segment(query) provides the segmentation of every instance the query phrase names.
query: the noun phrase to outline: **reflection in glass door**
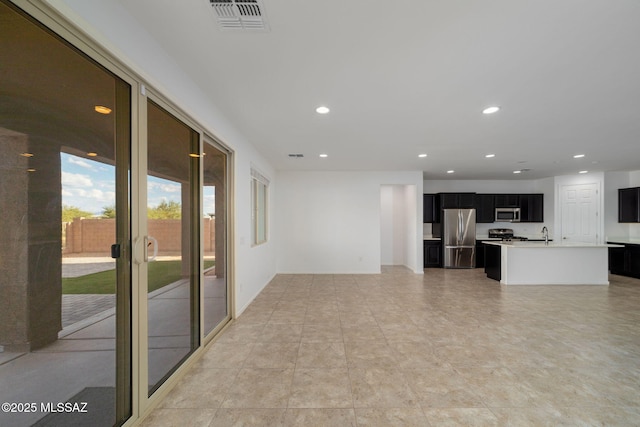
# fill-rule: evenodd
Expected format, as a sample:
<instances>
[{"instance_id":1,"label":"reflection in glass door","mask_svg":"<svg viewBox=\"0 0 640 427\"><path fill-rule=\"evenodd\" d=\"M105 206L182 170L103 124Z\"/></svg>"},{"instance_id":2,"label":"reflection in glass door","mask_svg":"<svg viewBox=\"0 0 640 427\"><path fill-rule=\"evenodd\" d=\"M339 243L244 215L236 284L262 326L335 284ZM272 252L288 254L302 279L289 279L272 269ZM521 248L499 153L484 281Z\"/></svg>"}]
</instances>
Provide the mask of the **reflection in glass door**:
<instances>
[{"instance_id":1,"label":"reflection in glass door","mask_svg":"<svg viewBox=\"0 0 640 427\"><path fill-rule=\"evenodd\" d=\"M228 155L223 149L211 143L204 143L203 172L204 254L204 280L203 284L204 302L203 309L204 335L208 334L229 317L228 302L228 285L226 252L227 238L226 234L227 224L227 189Z\"/></svg>"},{"instance_id":2,"label":"reflection in glass door","mask_svg":"<svg viewBox=\"0 0 640 427\"><path fill-rule=\"evenodd\" d=\"M166 380L199 344L199 297L200 261L199 166L200 157L199 134L150 100L147 105L148 126L147 217L148 238L145 243L148 262L148 382L150 395Z\"/></svg>"},{"instance_id":3,"label":"reflection in glass door","mask_svg":"<svg viewBox=\"0 0 640 427\"><path fill-rule=\"evenodd\" d=\"M33 21L12 5L0 0L0 62L2 70L0 86L0 237L0 401L36 405L13 412L0 412L0 426L65 425L113 426L123 424L131 415L131 286L129 196L131 113L131 86L126 83ZM60 412L55 405L60 401L85 410L71 413Z\"/></svg>"}]
</instances>

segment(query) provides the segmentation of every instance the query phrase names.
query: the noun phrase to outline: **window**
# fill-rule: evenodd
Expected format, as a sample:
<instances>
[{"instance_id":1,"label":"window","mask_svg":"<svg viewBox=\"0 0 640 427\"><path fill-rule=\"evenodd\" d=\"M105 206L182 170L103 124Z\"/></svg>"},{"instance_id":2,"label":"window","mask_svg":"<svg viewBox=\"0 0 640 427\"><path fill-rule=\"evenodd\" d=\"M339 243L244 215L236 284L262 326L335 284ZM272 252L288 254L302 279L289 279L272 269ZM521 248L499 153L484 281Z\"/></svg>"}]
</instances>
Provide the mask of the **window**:
<instances>
[{"instance_id":1,"label":"window","mask_svg":"<svg viewBox=\"0 0 640 427\"><path fill-rule=\"evenodd\" d=\"M252 195L252 245L258 245L267 242L267 217L268 195L269 180L253 168L251 169L252 183L251 187Z\"/></svg>"}]
</instances>

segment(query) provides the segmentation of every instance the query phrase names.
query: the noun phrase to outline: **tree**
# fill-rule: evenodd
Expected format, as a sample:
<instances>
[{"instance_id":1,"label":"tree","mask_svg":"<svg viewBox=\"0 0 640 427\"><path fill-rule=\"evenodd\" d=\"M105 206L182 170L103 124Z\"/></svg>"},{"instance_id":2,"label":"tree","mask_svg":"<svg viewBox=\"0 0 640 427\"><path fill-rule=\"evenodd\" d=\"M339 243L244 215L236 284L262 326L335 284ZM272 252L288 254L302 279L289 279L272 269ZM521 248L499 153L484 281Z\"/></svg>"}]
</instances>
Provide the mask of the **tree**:
<instances>
[{"instance_id":1,"label":"tree","mask_svg":"<svg viewBox=\"0 0 640 427\"><path fill-rule=\"evenodd\" d=\"M102 208L102 218L112 219L116 217L116 210L115 205L109 205L111 206L106 206Z\"/></svg>"},{"instance_id":2,"label":"tree","mask_svg":"<svg viewBox=\"0 0 640 427\"><path fill-rule=\"evenodd\" d=\"M93 213L86 211L82 210L82 209L75 206L63 205L62 208L62 222L72 222L75 218L86 217L93 217Z\"/></svg>"},{"instance_id":3,"label":"tree","mask_svg":"<svg viewBox=\"0 0 640 427\"><path fill-rule=\"evenodd\" d=\"M163 201L155 207L149 208L147 215L149 219L181 219L181 206L179 202L173 201Z\"/></svg>"}]
</instances>

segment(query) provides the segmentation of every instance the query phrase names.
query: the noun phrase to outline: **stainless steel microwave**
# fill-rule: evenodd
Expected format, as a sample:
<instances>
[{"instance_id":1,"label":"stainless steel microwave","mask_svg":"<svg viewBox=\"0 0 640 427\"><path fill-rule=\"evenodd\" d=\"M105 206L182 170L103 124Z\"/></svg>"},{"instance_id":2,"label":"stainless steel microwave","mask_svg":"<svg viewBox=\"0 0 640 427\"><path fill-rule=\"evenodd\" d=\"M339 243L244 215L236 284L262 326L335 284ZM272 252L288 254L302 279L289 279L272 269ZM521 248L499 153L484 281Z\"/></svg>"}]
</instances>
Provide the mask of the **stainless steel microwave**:
<instances>
[{"instance_id":1,"label":"stainless steel microwave","mask_svg":"<svg viewBox=\"0 0 640 427\"><path fill-rule=\"evenodd\" d=\"M495 208L495 222L520 222L520 208L508 208Z\"/></svg>"}]
</instances>

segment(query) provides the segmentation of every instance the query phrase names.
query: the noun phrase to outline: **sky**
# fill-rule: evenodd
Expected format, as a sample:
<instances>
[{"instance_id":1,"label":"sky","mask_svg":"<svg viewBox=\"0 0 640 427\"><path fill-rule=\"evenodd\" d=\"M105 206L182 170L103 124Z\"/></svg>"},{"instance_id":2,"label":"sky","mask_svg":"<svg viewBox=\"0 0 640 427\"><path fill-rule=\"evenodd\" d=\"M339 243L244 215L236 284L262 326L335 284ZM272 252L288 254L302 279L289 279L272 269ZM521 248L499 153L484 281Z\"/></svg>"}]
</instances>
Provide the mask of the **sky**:
<instances>
[{"instance_id":1,"label":"sky","mask_svg":"<svg viewBox=\"0 0 640 427\"><path fill-rule=\"evenodd\" d=\"M62 201L63 205L74 206L99 216L102 212L104 207L113 206L115 202L115 167L110 165L61 152L61 169ZM181 202L181 185L175 182L159 178L148 176L147 186L148 190L147 207L153 207L163 202ZM203 214L207 214L215 211L214 194L214 187L205 187L203 191L204 198L203 209Z\"/></svg>"}]
</instances>

